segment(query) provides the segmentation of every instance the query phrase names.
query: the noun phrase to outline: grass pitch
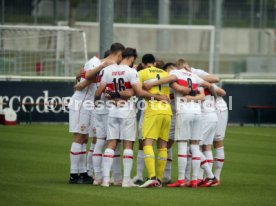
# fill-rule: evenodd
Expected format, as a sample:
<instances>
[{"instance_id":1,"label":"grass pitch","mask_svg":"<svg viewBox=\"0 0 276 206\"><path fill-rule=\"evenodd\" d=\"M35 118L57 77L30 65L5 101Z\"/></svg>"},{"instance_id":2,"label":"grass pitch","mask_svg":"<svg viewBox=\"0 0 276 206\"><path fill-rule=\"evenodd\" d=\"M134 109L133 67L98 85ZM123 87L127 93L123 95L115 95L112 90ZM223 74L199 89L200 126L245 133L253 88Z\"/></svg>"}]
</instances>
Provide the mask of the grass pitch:
<instances>
[{"instance_id":1,"label":"grass pitch","mask_svg":"<svg viewBox=\"0 0 276 206\"><path fill-rule=\"evenodd\" d=\"M117 187L103 188L98 186L88 185L68 185L69 171L69 150L72 138L68 131L67 126L63 125L19 125L21 126L9 127L0 126L0 205L7 205L11 206L16 205L40 206L47 205L65 206L92 205L97 206L106 205L118 206L127 205L148 205L152 206L169 205L204 205L202 206L217 205L222 206L229 205L233 206L240 205L244 206L249 205L276 205L276 160L276 128L248 128L230 127L228 129L225 141L226 155L225 162L222 174L222 185L218 187L193 189L189 188L162 188L146 189L134 188L128 189ZM177 170L176 147L174 151L173 174L174 180L177 176Z\"/></svg>"}]
</instances>

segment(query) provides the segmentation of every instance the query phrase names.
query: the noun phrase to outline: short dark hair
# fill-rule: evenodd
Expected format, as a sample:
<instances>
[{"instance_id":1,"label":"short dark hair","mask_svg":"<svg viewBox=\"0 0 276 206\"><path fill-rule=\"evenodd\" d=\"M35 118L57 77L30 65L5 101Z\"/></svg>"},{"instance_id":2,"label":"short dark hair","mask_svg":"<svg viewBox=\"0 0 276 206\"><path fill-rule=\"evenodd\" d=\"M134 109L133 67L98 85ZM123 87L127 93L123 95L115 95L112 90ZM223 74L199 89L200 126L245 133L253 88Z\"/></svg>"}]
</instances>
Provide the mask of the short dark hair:
<instances>
[{"instance_id":1,"label":"short dark hair","mask_svg":"<svg viewBox=\"0 0 276 206\"><path fill-rule=\"evenodd\" d=\"M163 70L167 70L168 68L174 66L172 67L176 67L176 64L169 62L170 63L166 63L163 67Z\"/></svg>"},{"instance_id":2,"label":"short dark hair","mask_svg":"<svg viewBox=\"0 0 276 206\"><path fill-rule=\"evenodd\" d=\"M124 51L125 49L125 47L120 43L113 43L110 48L110 53L112 54L116 53L120 51Z\"/></svg>"},{"instance_id":3,"label":"short dark hair","mask_svg":"<svg viewBox=\"0 0 276 206\"><path fill-rule=\"evenodd\" d=\"M142 58L142 63L146 64L153 63L151 64L155 63L155 58L153 54L145 54Z\"/></svg>"},{"instance_id":4,"label":"short dark hair","mask_svg":"<svg viewBox=\"0 0 276 206\"><path fill-rule=\"evenodd\" d=\"M155 65L156 67L162 69L163 68L165 64L163 60L157 59L156 58Z\"/></svg>"},{"instance_id":5,"label":"short dark hair","mask_svg":"<svg viewBox=\"0 0 276 206\"><path fill-rule=\"evenodd\" d=\"M138 54L137 56L137 52L136 49L132 48L128 48L130 47L127 48L123 51L122 56L124 58L132 57L137 58Z\"/></svg>"},{"instance_id":6,"label":"short dark hair","mask_svg":"<svg viewBox=\"0 0 276 206\"><path fill-rule=\"evenodd\" d=\"M110 50L106 50L104 53L104 58L108 57L110 54L111 53Z\"/></svg>"},{"instance_id":7,"label":"short dark hair","mask_svg":"<svg viewBox=\"0 0 276 206\"><path fill-rule=\"evenodd\" d=\"M144 68L142 65L142 63L139 63L136 69L138 72L141 70L145 69Z\"/></svg>"}]
</instances>

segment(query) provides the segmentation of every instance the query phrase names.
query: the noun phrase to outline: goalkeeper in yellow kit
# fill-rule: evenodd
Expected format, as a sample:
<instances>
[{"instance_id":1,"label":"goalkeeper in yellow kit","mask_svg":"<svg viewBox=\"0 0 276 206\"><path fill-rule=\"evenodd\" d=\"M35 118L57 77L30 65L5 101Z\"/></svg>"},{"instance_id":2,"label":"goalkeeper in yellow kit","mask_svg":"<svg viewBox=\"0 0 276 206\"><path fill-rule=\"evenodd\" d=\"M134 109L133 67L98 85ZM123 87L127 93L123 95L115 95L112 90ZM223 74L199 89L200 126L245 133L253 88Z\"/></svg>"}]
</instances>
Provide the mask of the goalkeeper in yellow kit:
<instances>
[{"instance_id":1,"label":"goalkeeper in yellow kit","mask_svg":"<svg viewBox=\"0 0 276 206\"><path fill-rule=\"evenodd\" d=\"M148 172L148 180L142 185L139 187L157 187L161 186L161 181L166 164L167 160L167 143L169 135L172 113L170 104L168 102L164 102L153 100L146 100L144 115L144 118L142 126L143 145L144 157L145 164ZM154 56L151 54L145 54L142 58L142 64L145 69L142 70L138 73L141 84L159 79L168 76L167 72L154 66L155 60ZM166 94L169 99L170 94L169 85L159 85L151 88L148 92L154 94L162 95ZM153 140L157 140L158 155L157 164L157 176L155 169L155 157L153 149Z\"/></svg>"}]
</instances>

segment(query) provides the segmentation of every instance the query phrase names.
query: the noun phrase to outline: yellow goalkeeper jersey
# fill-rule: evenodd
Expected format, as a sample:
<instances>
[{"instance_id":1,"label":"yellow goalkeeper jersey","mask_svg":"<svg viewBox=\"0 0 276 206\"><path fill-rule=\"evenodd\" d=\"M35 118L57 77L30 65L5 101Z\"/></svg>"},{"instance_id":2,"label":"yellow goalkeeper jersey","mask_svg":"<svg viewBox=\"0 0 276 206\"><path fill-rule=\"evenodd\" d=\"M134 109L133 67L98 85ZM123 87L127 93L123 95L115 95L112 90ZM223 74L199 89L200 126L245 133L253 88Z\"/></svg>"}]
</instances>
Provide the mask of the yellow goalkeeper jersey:
<instances>
[{"instance_id":1,"label":"yellow goalkeeper jersey","mask_svg":"<svg viewBox=\"0 0 276 206\"><path fill-rule=\"evenodd\" d=\"M165 71L161 69L152 66L144 69L138 72L140 81L141 83L142 84L146 82L150 82L162 78L167 77L169 74ZM163 114L172 115L172 112L170 104L167 104L162 102L146 100L146 107L144 115L146 116L150 116L159 114ZM163 84L161 85L152 87L148 92L152 94L167 95L169 99L170 97L170 93L169 84Z\"/></svg>"}]
</instances>

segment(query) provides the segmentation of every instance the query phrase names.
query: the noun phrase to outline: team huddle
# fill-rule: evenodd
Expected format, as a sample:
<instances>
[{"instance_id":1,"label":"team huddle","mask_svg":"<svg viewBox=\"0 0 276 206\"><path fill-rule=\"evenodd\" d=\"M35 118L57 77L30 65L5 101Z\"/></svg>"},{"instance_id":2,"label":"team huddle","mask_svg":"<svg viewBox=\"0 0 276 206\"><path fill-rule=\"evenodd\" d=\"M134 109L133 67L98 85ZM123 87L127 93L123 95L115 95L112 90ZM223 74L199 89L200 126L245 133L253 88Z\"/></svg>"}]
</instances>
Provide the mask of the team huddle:
<instances>
[{"instance_id":1,"label":"team huddle","mask_svg":"<svg viewBox=\"0 0 276 206\"><path fill-rule=\"evenodd\" d=\"M217 186L221 183L220 176L224 161L224 148L223 143L228 117L228 110L226 102L221 98L227 93L214 83L219 83L219 78L200 69L196 69L189 66L187 61L180 59L173 63L165 63L156 60L152 54L145 54L142 58L142 63L137 66L133 64L138 56L135 48L125 48L121 43L113 43L103 59L96 57L91 58L85 65L78 76L75 91L69 103L69 131L74 135L74 140L71 146L70 159L71 160L69 184L91 184L109 187L111 184L124 187L162 187L163 183L170 187L206 187ZM178 179L173 182L171 177L172 163L172 145L177 143L178 153ZM139 148L137 156L137 175L131 179L134 155L133 148L138 135ZM93 138L88 153L86 148L89 137ZM142 177L145 167L147 171L147 178ZM157 147L157 159L153 147L155 143ZM121 159L123 167L123 175L121 171ZM137 110L141 112L138 119ZM122 159L120 152L123 147Z\"/></svg>"}]
</instances>

